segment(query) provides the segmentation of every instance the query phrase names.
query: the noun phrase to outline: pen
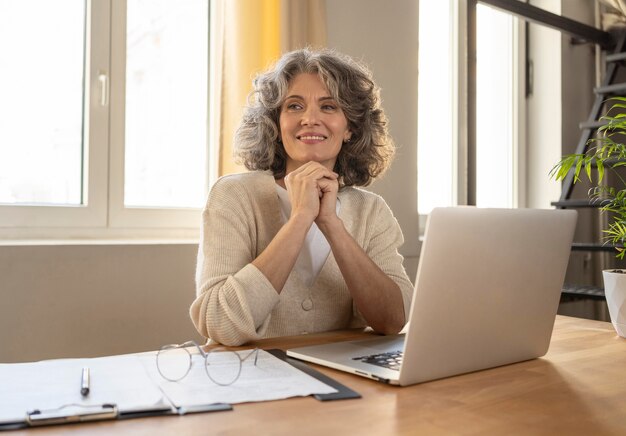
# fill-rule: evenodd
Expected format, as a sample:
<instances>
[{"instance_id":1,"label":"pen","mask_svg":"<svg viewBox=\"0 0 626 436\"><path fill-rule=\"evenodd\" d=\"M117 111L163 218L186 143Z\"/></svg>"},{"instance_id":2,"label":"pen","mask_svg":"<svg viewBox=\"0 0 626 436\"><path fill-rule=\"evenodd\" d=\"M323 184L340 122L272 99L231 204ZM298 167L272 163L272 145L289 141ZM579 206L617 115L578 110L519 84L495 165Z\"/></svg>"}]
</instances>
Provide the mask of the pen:
<instances>
[{"instance_id":1,"label":"pen","mask_svg":"<svg viewBox=\"0 0 626 436\"><path fill-rule=\"evenodd\" d=\"M82 372L81 384L81 388L80 392L82 396L86 396L89 394L90 388L90 372L88 367L83 367Z\"/></svg>"}]
</instances>

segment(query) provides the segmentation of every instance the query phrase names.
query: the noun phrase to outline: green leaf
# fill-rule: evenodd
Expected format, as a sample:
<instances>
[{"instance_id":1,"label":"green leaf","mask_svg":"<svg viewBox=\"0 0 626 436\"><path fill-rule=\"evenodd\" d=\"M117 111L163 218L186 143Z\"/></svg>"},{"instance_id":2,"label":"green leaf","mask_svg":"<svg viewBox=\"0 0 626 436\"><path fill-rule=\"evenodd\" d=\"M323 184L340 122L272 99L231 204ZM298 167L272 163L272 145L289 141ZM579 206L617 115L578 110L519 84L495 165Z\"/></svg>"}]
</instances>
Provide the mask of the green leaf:
<instances>
[{"instance_id":1,"label":"green leaf","mask_svg":"<svg viewBox=\"0 0 626 436\"><path fill-rule=\"evenodd\" d=\"M579 177L578 177L582 168L583 163L583 159L578 159L576 164L575 173L575 179L579 181Z\"/></svg>"}]
</instances>

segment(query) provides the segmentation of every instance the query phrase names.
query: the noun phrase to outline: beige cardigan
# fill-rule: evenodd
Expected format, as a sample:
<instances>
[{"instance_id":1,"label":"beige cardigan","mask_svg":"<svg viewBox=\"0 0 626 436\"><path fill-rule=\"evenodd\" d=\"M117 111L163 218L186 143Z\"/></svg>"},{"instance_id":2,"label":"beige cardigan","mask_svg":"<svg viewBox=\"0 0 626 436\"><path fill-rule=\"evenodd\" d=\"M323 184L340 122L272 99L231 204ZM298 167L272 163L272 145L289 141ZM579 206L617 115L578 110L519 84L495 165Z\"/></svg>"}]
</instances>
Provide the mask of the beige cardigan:
<instances>
[{"instance_id":1,"label":"beige cardigan","mask_svg":"<svg viewBox=\"0 0 626 436\"><path fill-rule=\"evenodd\" d=\"M279 295L264 275L251 263L267 246L281 227L280 207L273 176L268 172L250 172L221 177L214 185L202 215L203 221L196 276L197 296L190 309L190 315L197 330L204 336L226 345L239 345L249 341L267 337L302 334L365 326L365 321L353 304L352 298L332 253L328 257L318 277L309 288L295 268L291 273L282 291ZM402 265L403 257L396 251L403 242L401 229L384 200L380 196L358 188L346 187L338 193L341 204L339 215L349 233L379 267L399 285L403 296L405 315L407 320L413 288Z\"/></svg>"}]
</instances>

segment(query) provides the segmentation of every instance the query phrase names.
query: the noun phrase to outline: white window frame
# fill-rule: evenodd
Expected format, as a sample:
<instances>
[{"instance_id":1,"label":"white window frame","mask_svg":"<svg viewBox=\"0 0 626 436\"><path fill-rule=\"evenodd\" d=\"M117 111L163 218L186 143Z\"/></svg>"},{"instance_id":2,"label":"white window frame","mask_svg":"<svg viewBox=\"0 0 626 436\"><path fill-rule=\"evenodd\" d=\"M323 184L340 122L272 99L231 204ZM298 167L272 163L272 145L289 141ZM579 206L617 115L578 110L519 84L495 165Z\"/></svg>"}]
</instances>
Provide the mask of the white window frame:
<instances>
[{"instance_id":1,"label":"white window frame","mask_svg":"<svg viewBox=\"0 0 626 436\"><path fill-rule=\"evenodd\" d=\"M453 15L453 27L457 31L453 38L452 56L453 62L452 69L453 105L452 122L454 159L453 166L456 170L452 182L454 205L468 205L470 196L468 181L469 152L468 99L469 74L468 69L468 50L467 39L468 7L475 6L477 2L465 0L460 1L451 1L451 8ZM513 97L513 167L513 207L526 207L526 113L525 80L526 53L525 38L525 22L514 18L513 25L513 36L514 52L513 69L514 73L513 86L517 90ZM428 214L420 213L419 218L420 235L423 235Z\"/></svg>"},{"instance_id":2,"label":"white window frame","mask_svg":"<svg viewBox=\"0 0 626 436\"><path fill-rule=\"evenodd\" d=\"M75 206L19 205L0 205L0 240L85 238L89 239L150 238L198 239L200 223L200 208L152 208L124 206L125 75L126 37L126 0L86 0L86 27L84 117L84 176L83 191L84 205ZM207 135L207 189L217 177L217 150L213 150L208 144L217 143ZM213 35L213 26L215 2L209 2L210 30ZM214 100L209 97L212 93L210 89L207 99L209 117L213 114ZM214 57L215 44L211 39L209 56ZM209 85L214 82L208 77ZM209 76L213 74L209 67Z\"/></svg>"},{"instance_id":3,"label":"white window frame","mask_svg":"<svg viewBox=\"0 0 626 436\"><path fill-rule=\"evenodd\" d=\"M109 114L108 107L99 105L101 90L98 74L108 74L109 66L102 61L107 59L110 50L109 41L109 30L110 10L108 2L98 1L89 1L86 6L86 16L91 17L86 24L86 42L85 57L90 60L85 66L85 84L84 105L85 109L84 130L84 139L90 145L85 148L85 155L83 163L83 173L88 182L83 184L83 195L86 205L76 206L0 206L0 230L8 234L8 228L85 227L106 227L107 191L106 182L108 170L107 166L108 120Z\"/></svg>"}]
</instances>

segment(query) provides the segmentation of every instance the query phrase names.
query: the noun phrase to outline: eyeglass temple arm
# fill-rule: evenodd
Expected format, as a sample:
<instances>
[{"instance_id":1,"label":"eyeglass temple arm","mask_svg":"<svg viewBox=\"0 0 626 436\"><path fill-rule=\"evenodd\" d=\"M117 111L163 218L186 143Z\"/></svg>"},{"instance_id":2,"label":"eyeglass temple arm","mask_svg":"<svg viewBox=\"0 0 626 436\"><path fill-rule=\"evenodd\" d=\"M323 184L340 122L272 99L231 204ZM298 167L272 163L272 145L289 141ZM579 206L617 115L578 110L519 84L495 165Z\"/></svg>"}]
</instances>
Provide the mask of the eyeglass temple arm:
<instances>
[{"instance_id":1,"label":"eyeglass temple arm","mask_svg":"<svg viewBox=\"0 0 626 436\"><path fill-rule=\"evenodd\" d=\"M259 349L258 348L254 348L256 349L251 350L245 357L241 359L242 362L246 360L254 353L255 353L254 365L257 366L258 356Z\"/></svg>"},{"instance_id":2,"label":"eyeglass temple arm","mask_svg":"<svg viewBox=\"0 0 626 436\"><path fill-rule=\"evenodd\" d=\"M191 340L184 343L180 344L177 345L178 348L184 348L193 346L194 347L199 351L202 356L206 356L207 354L197 342L193 340Z\"/></svg>"}]
</instances>

